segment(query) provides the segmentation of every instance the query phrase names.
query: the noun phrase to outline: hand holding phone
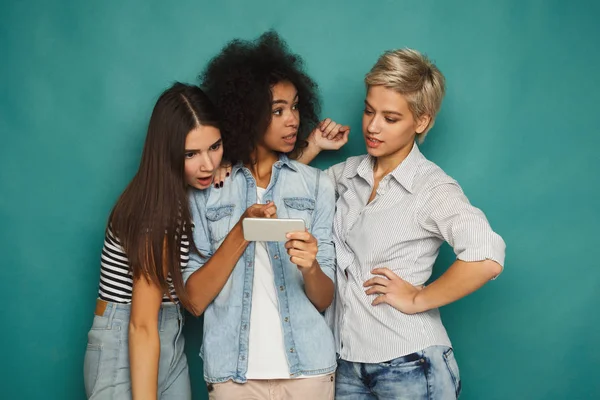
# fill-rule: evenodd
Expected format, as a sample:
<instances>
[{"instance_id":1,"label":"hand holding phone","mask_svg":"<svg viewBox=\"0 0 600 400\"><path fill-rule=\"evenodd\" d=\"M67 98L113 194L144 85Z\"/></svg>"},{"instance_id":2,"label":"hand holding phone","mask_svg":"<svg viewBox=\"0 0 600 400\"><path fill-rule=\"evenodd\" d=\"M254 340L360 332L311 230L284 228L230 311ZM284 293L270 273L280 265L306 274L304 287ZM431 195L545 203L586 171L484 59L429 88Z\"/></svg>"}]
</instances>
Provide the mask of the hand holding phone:
<instances>
[{"instance_id":1,"label":"hand holding phone","mask_svg":"<svg viewBox=\"0 0 600 400\"><path fill-rule=\"evenodd\" d=\"M318 240L309 232L305 230L303 231L299 231L288 233L287 236L288 240L285 246L290 257L290 261L295 264L303 273L311 269L315 264L318 251Z\"/></svg>"}]
</instances>

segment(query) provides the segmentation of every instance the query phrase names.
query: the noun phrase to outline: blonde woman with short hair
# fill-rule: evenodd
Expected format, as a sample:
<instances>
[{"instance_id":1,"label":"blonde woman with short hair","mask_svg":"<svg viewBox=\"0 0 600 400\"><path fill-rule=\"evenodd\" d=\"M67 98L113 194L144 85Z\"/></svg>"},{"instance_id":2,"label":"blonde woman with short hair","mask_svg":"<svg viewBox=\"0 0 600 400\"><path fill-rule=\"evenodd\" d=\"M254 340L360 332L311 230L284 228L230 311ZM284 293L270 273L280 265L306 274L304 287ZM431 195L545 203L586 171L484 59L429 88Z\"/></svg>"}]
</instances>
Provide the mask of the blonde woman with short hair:
<instances>
[{"instance_id":1,"label":"blonde woman with short hair","mask_svg":"<svg viewBox=\"0 0 600 400\"><path fill-rule=\"evenodd\" d=\"M335 337L339 358L336 379L336 399L451 399L460 396L461 382L451 343L441 320L438 308L451 303L475 291L502 272L505 255L505 245L501 237L492 230L483 212L470 203L458 183L421 153L418 146L433 126L445 92L445 77L429 59L415 50L403 49L385 52L365 77L367 91L362 127L368 154L351 158L326 170L335 184L337 201L333 232L337 259L337 285L334 305L327 311L335 320ZM309 136L309 145L299 161L307 163L322 150L340 148L347 140L347 132L324 129L326 122ZM448 242L454 249L456 260L442 276L426 286L443 241Z\"/></svg>"}]
</instances>

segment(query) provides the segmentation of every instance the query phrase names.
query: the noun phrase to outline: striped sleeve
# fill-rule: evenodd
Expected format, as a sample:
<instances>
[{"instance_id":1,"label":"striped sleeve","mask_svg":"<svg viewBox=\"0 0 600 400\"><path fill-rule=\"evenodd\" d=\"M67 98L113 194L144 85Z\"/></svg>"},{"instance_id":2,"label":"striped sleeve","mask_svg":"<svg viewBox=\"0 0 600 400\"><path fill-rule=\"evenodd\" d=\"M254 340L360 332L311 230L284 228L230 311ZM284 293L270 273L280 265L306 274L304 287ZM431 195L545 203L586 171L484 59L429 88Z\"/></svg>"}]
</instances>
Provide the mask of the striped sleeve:
<instances>
[{"instance_id":1,"label":"striped sleeve","mask_svg":"<svg viewBox=\"0 0 600 400\"><path fill-rule=\"evenodd\" d=\"M434 187L427 192L424 204L421 208L417 218L421 227L449 243L453 248L458 259L468 262L482 261L487 259L492 260L503 266L505 258L505 244L502 238L493 231L484 213L479 209L471 205L469 201L458 184L454 183L444 183Z\"/></svg>"}]
</instances>

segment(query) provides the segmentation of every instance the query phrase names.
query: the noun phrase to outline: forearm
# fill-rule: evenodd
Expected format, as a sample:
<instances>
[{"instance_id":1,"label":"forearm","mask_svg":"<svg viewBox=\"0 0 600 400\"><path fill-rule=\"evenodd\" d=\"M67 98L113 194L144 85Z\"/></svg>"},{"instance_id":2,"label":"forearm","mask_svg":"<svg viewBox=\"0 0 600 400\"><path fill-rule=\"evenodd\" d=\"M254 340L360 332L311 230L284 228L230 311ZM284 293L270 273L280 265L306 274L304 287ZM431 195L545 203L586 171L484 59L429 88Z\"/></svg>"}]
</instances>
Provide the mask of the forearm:
<instances>
[{"instance_id":1,"label":"forearm","mask_svg":"<svg viewBox=\"0 0 600 400\"><path fill-rule=\"evenodd\" d=\"M132 396L133 399L157 399L158 383L158 374L160 351L160 340L157 326L153 328L148 326L138 327L130 323L129 328L129 350Z\"/></svg>"},{"instance_id":2,"label":"forearm","mask_svg":"<svg viewBox=\"0 0 600 400\"><path fill-rule=\"evenodd\" d=\"M502 271L502 267L497 263L491 260L487 260L476 262L468 262L456 260L443 275L422 290L418 292L414 301L418 312L423 312L449 304L462 298L472 293L483 286L487 282L497 276Z\"/></svg>"},{"instance_id":3,"label":"forearm","mask_svg":"<svg viewBox=\"0 0 600 400\"><path fill-rule=\"evenodd\" d=\"M309 299L317 309L320 312L324 311L333 301L334 291L335 289L332 281L322 270L317 261L315 261L315 265L307 271L303 272L303 276L306 294Z\"/></svg>"},{"instance_id":4,"label":"forearm","mask_svg":"<svg viewBox=\"0 0 600 400\"><path fill-rule=\"evenodd\" d=\"M186 289L194 310L188 310L197 316L202 314L208 306L220 292L229 278L239 259L243 254L249 243L244 240L242 226L240 220L229 233L221 245L210 259L199 269L192 274L187 281Z\"/></svg>"}]
</instances>

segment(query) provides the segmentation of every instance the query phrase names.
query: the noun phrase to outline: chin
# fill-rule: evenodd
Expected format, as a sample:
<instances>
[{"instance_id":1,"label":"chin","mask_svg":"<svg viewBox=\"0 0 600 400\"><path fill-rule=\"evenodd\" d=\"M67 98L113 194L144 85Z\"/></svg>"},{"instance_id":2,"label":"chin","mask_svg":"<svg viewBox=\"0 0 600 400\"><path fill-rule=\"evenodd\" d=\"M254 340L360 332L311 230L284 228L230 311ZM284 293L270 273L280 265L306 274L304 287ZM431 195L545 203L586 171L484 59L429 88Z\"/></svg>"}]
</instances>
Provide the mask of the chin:
<instances>
[{"instance_id":1,"label":"chin","mask_svg":"<svg viewBox=\"0 0 600 400\"><path fill-rule=\"evenodd\" d=\"M375 157L379 157L383 155L384 155L384 153L381 149L377 148L377 149L366 146L367 153L372 156Z\"/></svg>"}]
</instances>

